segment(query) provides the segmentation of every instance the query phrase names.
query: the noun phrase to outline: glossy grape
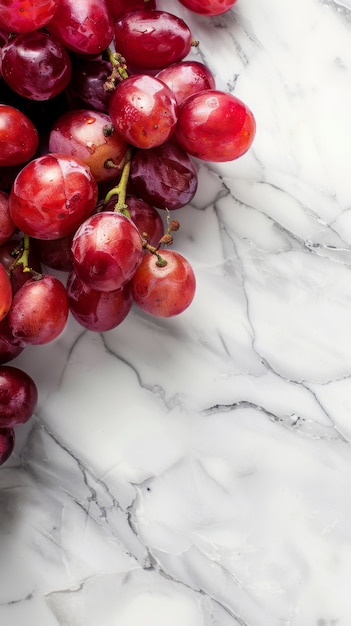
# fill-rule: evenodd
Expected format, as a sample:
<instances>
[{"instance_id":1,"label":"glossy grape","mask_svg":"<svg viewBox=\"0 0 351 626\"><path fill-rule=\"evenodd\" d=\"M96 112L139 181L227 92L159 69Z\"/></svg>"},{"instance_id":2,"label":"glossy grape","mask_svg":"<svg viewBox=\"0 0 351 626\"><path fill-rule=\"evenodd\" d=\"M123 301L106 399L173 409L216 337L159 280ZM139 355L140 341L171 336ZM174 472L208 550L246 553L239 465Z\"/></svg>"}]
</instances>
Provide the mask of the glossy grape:
<instances>
[{"instance_id":1,"label":"glossy grape","mask_svg":"<svg viewBox=\"0 0 351 626\"><path fill-rule=\"evenodd\" d=\"M144 200L157 208L170 210L177 209L189 203L194 196L197 189L198 180L196 167L187 153L173 141L170 140L160 146L146 150L137 150L132 159L131 172L131 181L135 192Z\"/></svg>"},{"instance_id":2,"label":"glossy grape","mask_svg":"<svg viewBox=\"0 0 351 626\"><path fill-rule=\"evenodd\" d=\"M133 298L137 305L146 312L158 317L169 317L177 315L184 311L191 303L195 295L196 281L194 272L188 261L180 254L172 250L162 250L161 254L168 264L161 267L157 264L157 258L152 254L146 254L131 281Z\"/></svg>"},{"instance_id":3,"label":"glossy grape","mask_svg":"<svg viewBox=\"0 0 351 626\"><path fill-rule=\"evenodd\" d=\"M67 289L70 311L78 322L90 331L99 332L104 332L116 327L125 319L131 308L133 301L130 283L127 283L119 289L111 291L98 291L93 289L87 285L78 277L76 273L72 272L69 277L67 284Z\"/></svg>"},{"instance_id":4,"label":"glossy grape","mask_svg":"<svg viewBox=\"0 0 351 626\"><path fill-rule=\"evenodd\" d=\"M47 343L59 336L65 327L69 313L67 294L64 286L56 277L44 274L41 278L33 278L27 281L15 294L8 315L10 328L14 338L22 341L26 344L39 345Z\"/></svg>"},{"instance_id":5,"label":"glossy grape","mask_svg":"<svg viewBox=\"0 0 351 626\"><path fill-rule=\"evenodd\" d=\"M17 35L2 47L2 74L4 79L13 91L28 99L43 101L54 97L64 90L68 85L71 75L71 63L67 52L60 43L49 34L39 31Z\"/></svg>"},{"instance_id":6,"label":"glossy grape","mask_svg":"<svg viewBox=\"0 0 351 626\"><path fill-rule=\"evenodd\" d=\"M215 88L215 78L207 66L197 61L190 60L173 64L163 69L156 74L156 77L165 82L172 91L179 105L189 96L200 91Z\"/></svg>"},{"instance_id":7,"label":"glossy grape","mask_svg":"<svg viewBox=\"0 0 351 626\"><path fill-rule=\"evenodd\" d=\"M246 105L232 94L216 90L206 90L188 97L179 108L177 126L175 132L175 138L183 148L189 154L205 161L220 162L231 161L243 155L250 147L254 139L256 126L254 116Z\"/></svg>"},{"instance_id":8,"label":"glossy grape","mask_svg":"<svg viewBox=\"0 0 351 626\"><path fill-rule=\"evenodd\" d=\"M77 108L92 108L97 111L108 113L108 110L111 94L104 89L104 85L111 72L111 64L104 59L77 58L73 64L72 75L69 87L69 92L72 99Z\"/></svg>"},{"instance_id":9,"label":"glossy grape","mask_svg":"<svg viewBox=\"0 0 351 626\"><path fill-rule=\"evenodd\" d=\"M58 4L58 0L11 0L11 3L7 0L0 0L0 28L11 33L22 33L35 31L40 29L46 25L52 18L56 10Z\"/></svg>"},{"instance_id":10,"label":"glossy grape","mask_svg":"<svg viewBox=\"0 0 351 626\"><path fill-rule=\"evenodd\" d=\"M162 144L170 137L176 125L178 107L174 95L166 84L152 76L140 74L131 76L119 83L111 98L109 109L111 120L118 133L129 143L136 147L143 148L151 148Z\"/></svg>"},{"instance_id":11,"label":"glossy grape","mask_svg":"<svg viewBox=\"0 0 351 626\"><path fill-rule=\"evenodd\" d=\"M60 0L58 7L52 19L47 26L47 28L65 48L81 54L94 55L100 53L108 47L113 37L113 21L107 5L106 0Z\"/></svg>"},{"instance_id":12,"label":"glossy grape","mask_svg":"<svg viewBox=\"0 0 351 626\"><path fill-rule=\"evenodd\" d=\"M229 10L235 4L236 0L179 0L185 7L197 13L204 15L213 16L222 14Z\"/></svg>"},{"instance_id":13,"label":"glossy grape","mask_svg":"<svg viewBox=\"0 0 351 626\"><path fill-rule=\"evenodd\" d=\"M72 243L72 249L74 269L82 281L94 289L104 291L111 291L120 288L131 279L142 258L143 250L140 235L136 226L131 220L120 213L107 211L92 215L77 230Z\"/></svg>"},{"instance_id":14,"label":"glossy grape","mask_svg":"<svg viewBox=\"0 0 351 626\"><path fill-rule=\"evenodd\" d=\"M70 154L81 159L90 169L92 174L97 182L102 182L117 177L125 156L128 146L124 139L113 129L110 118L107 114L91 110L82 109L70 111L58 118L50 132L49 143L49 150L52 152Z\"/></svg>"},{"instance_id":15,"label":"glossy grape","mask_svg":"<svg viewBox=\"0 0 351 626\"><path fill-rule=\"evenodd\" d=\"M62 237L72 232L92 213L96 205L97 193L97 184L88 167L81 161L68 155L48 154L29 162L20 172L15 179L10 195L10 214L13 221L20 230L33 237L44 239L54 239Z\"/></svg>"},{"instance_id":16,"label":"glossy grape","mask_svg":"<svg viewBox=\"0 0 351 626\"><path fill-rule=\"evenodd\" d=\"M15 442L15 436L13 428L0 428L0 465L4 464L8 459L12 453L14 448Z\"/></svg>"},{"instance_id":17,"label":"glossy grape","mask_svg":"<svg viewBox=\"0 0 351 626\"><path fill-rule=\"evenodd\" d=\"M0 427L5 428L10 427L27 422L34 412L37 404L38 394L37 388L33 380L27 373L16 367L5 365L0 366Z\"/></svg>"},{"instance_id":18,"label":"glossy grape","mask_svg":"<svg viewBox=\"0 0 351 626\"><path fill-rule=\"evenodd\" d=\"M192 35L190 29L182 19L168 12L155 10L150 12L146 8L128 13L120 18L115 24L114 31L114 41L116 50L123 55L128 65L141 69L159 69L183 59L191 51Z\"/></svg>"},{"instance_id":19,"label":"glossy grape","mask_svg":"<svg viewBox=\"0 0 351 626\"><path fill-rule=\"evenodd\" d=\"M23 163L30 159L35 153L38 147L39 142L39 138L37 130L34 125L26 115L14 107L3 104L0 104L0 166L4 165L9 166Z\"/></svg>"},{"instance_id":20,"label":"glossy grape","mask_svg":"<svg viewBox=\"0 0 351 626\"><path fill-rule=\"evenodd\" d=\"M12 300L12 288L10 279L8 274L6 270L3 265L0 265L0 322L6 316L11 306Z\"/></svg>"}]
</instances>

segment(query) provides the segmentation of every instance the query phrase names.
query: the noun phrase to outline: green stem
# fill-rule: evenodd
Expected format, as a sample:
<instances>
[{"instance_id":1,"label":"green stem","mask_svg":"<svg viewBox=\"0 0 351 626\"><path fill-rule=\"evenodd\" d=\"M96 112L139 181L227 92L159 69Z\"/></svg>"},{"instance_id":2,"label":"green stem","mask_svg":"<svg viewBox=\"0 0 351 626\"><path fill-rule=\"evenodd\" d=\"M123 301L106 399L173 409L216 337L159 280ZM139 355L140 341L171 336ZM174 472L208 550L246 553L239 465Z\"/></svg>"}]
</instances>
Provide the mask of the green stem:
<instances>
[{"instance_id":1,"label":"green stem","mask_svg":"<svg viewBox=\"0 0 351 626\"><path fill-rule=\"evenodd\" d=\"M13 268L19 265L23 265L23 271L25 272L29 272L32 270L29 266L30 242L30 238L28 235L24 234L23 241L23 248L22 252L18 258L17 258L13 264Z\"/></svg>"},{"instance_id":2,"label":"green stem","mask_svg":"<svg viewBox=\"0 0 351 626\"><path fill-rule=\"evenodd\" d=\"M118 184L109 191L106 196L104 201L106 205L110 201L112 197L117 196L118 200L114 207L114 211L122 213L128 217L130 217L127 207L126 201L127 189L131 165L131 161L132 149L128 148L125 158L125 161L120 179Z\"/></svg>"}]
</instances>

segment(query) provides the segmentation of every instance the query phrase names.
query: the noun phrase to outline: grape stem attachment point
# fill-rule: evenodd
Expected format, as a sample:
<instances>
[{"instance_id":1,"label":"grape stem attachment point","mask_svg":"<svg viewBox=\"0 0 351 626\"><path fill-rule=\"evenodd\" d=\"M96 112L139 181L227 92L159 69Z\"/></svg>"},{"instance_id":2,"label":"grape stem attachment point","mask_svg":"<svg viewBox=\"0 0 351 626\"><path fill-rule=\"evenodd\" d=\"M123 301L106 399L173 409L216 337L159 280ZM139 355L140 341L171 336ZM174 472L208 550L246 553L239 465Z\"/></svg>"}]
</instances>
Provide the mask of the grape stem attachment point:
<instances>
[{"instance_id":1,"label":"grape stem attachment point","mask_svg":"<svg viewBox=\"0 0 351 626\"><path fill-rule=\"evenodd\" d=\"M132 149L129 147L127 151L125 156L124 163L121 176L118 184L109 191L106 196L104 202L106 204L110 201L113 196L117 196L118 200L114 208L114 212L119 212L129 217L128 207L126 203L127 187L130 172L131 164Z\"/></svg>"}]
</instances>

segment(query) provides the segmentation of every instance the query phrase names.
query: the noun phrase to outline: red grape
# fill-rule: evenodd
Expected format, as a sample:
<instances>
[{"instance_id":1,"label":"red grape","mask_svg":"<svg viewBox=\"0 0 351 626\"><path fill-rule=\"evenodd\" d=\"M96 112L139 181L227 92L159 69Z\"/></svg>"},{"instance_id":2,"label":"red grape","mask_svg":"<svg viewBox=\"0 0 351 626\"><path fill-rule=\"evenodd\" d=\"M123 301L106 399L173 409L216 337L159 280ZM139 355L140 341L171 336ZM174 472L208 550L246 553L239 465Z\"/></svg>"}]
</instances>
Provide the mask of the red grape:
<instances>
[{"instance_id":1,"label":"red grape","mask_svg":"<svg viewBox=\"0 0 351 626\"><path fill-rule=\"evenodd\" d=\"M162 219L156 209L142 199L128 194L126 198L127 209L130 215L130 218L137 227L140 234L147 239L148 243L156 247L164 233L164 228ZM104 208L104 210L113 211L118 198L116 198L109 201Z\"/></svg>"},{"instance_id":2,"label":"red grape","mask_svg":"<svg viewBox=\"0 0 351 626\"><path fill-rule=\"evenodd\" d=\"M6 165L7 166L20 164L25 162L33 156L38 148L39 138L37 130L29 118L22 112L16 108L5 104L0 104L0 166Z\"/></svg>"},{"instance_id":3,"label":"red grape","mask_svg":"<svg viewBox=\"0 0 351 626\"><path fill-rule=\"evenodd\" d=\"M15 339L21 340L26 344L39 345L47 343L55 339L63 330L66 324L69 312L67 294L64 286L56 277L44 274L41 278L31 278L15 294L8 315L10 329Z\"/></svg>"},{"instance_id":4,"label":"red grape","mask_svg":"<svg viewBox=\"0 0 351 626\"><path fill-rule=\"evenodd\" d=\"M151 254L144 255L143 259L131 281L133 298L137 305L147 313L160 317L169 317L177 315L184 311L191 303L195 295L196 281L194 272L188 261L180 254L172 250L162 250L161 255L168 263L164 266L159 266L155 255Z\"/></svg>"},{"instance_id":5,"label":"red grape","mask_svg":"<svg viewBox=\"0 0 351 626\"><path fill-rule=\"evenodd\" d=\"M6 270L3 265L0 265L0 322L6 316L11 306L12 300L12 288L10 279L8 274Z\"/></svg>"},{"instance_id":6,"label":"red grape","mask_svg":"<svg viewBox=\"0 0 351 626\"><path fill-rule=\"evenodd\" d=\"M236 0L180 0L181 4L182 4L187 8L193 11L201 14L206 15L212 16L221 14L227 11L235 4Z\"/></svg>"},{"instance_id":7,"label":"red grape","mask_svg":"<svg viewBox=\"0 0 351 626\"><path fill-rule=\"evenodd\" d=\"M77 108L92 108L97 111L108 113L108 109L111 93L104 89L104 85L111 73L111 65L107 60L100 58L95 59L87 58L78 58L74 60L71 80L69 86L69 92L70 96Z\"/></svg>"},{"instance_id":8,"label":"red grape","mask_svg":"<svg viewBox=\"0 0 351 626\"><path fill-rule=\"evenodd\" d=\"M196 168L188 154L173 141L170 140L160 146L146 150L138 149L133 157L131 167L131 180L134 192L144 200L157 208L170 210L177 209L189 203L195 195L198 181Z\"/></svg>"},{"instance_id":9,"label":"red grape","mask_svg":"<svg viewBox=\"0 0 351 626\"><path fill-rule=\"evenodd\" d=\"M256 126L254 116L246 105L232 94L216 90L208 90L200 92L188 97L179 108L177 126L175 132L176 139L186 152L198 158L206 161L219 162L231 161L243 155L250 147L254 138Z\"/></svg>"},{"instance_id":10,"label":"red grape","mask_svg":"<svg viewBox=\"0 0 351 626\"><path fill-rule=\"evenodd\" d=\"M11 33L13 32L20 33L35 31L45 26L52 18L57 8L58 0L11 0L11 3L7 0L0 0L0 28Z\"/></svg>"},{"instance_id":11,"label":"red grape","mask_svg":"<svg viewBox=\"0 0 351 626\"><path fill-rule=\"evenodd\" d=\"M11 428L0 428L0 465L4 464L9 457L12 453L14 448L15 440L14 430Z\"/></svg>"},{"instance_id":12,"label":"red grape","mask_svg":"<svg viewBox=\"0 0 351 626\"><path fill-rule=\"evenodd\" d=\"M12 235L15 230L15 226L10 216L9 207L9 195L1 190L0 192L0 245L6 242Z\"/></svg>"},{"instance_id":13,"label":"red grape","mask_svg":"<svg viewBox=\"0 0 351 626\"><path fill-rule=\"evenodd\" d=\"M35 248L39 255L41 262L48 267L61 271L71 271L73 267L73 262L71 248L73 238L75 231L61 238L52 240L45 240L39 239L35 240Z\"/></svg>"},{"instance_id":14,"label":"red grape","mask_svg":"<svg viewBox=\"0 0 351 626\"><path fill-rule=\"evenodd\" d=\"M156 77L165 82L172 91L179 105L189 96L200 91L215 88L215 80L213 75L207 66L200 62L189 60L171 65L163 69L156 74Z\"/></svg>"},{"instance_id":15,"label":"red grape","mask_svg":"<svg viewBox=\"0 0 351 626\"><path fill-rule=\"evenodd\" d=\"M16 177L10 195L10 216L18 228L30 236L42 239L54 239L62 237L72 232L92 213L96 205L97 193L97 184L88 167L82 161L67 155L57 154L49 154L37 158L27 164Z\"/></svg>"},{"instance_id":16,"label":"red grape","mask_svg":"<svg viewBox=\"0 0 351 626\"><path fill-rule=\"evenodd\" d=\"M71 63L67 52L60 43L49 34L39 31L17 35L2 48L2 74L4 79L13 91L26 98L39 101L46 100L57 95L66 88L71 77Z\"/></svg>"},{"instance_id":17,"label":"red grape","mask_svg":"<svg viewBox=\"0 0 351 626\"><path fill-rule=\"evenodd\" d=\"M51 130L49 140L49 148L51 152L71 154L81 159L90 169L97 182L102 182L116 177L125 156L128 147L126 142L118 133L114 132L110 117L106 113L83 109L70 111L59 117ZM111 166L107 167L108 162Z\"/></svg>"},{"instance_id":18,"label":"red grape","mask_svg":"<svg viewBox=\"0 0 351 626\"><path fill-rule=\"evenodd\" d=\"M47 26L48 31L57 38L65 48L81 54L95 55L100 53L108 47L113 37L113 22L107 5L106 0L60 0L58 7L52 19Z\"/></svg>"},{"instance_id":19,"label":"red grape","mask_svg":"<svg viewBox=\"0 0 351 626\"><path fill-rule=\"evenodd\" d=\"M111 120L118 133L129 143L140 148L149 148L157 146L165 142L173 132L177 121L177 104L174 95L166 84L152 76L141 74L130 76L118 84L111 98L109 109Z\"/></svg>"},{"instance_id":20,"label":"red grape","mask_svg":"<svg viewBox=\"0 0 351 626\"><path fill-rule=\"evenodd\" d=\"M37 388L33 380L27 373L16 367L5 365L0 366L0 424L1 428L8 428L16 425L25 423L33 414L37 405L38 395Z\"/></svg>"},{"instance_id":21,"label":"red grape","mask_svg":"<svg viewBox=\"0 0 351 626\"><path fill-rule=\"evenodd\" d=\"M110 291L118 289L131 279L142 258L143 250L140 234L135 224L121 213L108 211L91 215L78 229L73 239L72 249L74 269L82 281L94 289L104 291Z\"/></svg>"},{"instance_id":22,"label":"red grape","mask_svg":"<svg viewBox=\"0 0 351 626\"><path fill-rule=\"evenodd\" d=\"M67 284L67 289L70 311L78 322L90 331L99 332L104 332L116 327L125 319L131 308L133 300L131 293L131 287L129 282L119 289L111 291L97 291L85 284L76 273L72 272L69 277Z\"/></svg>"},{"instance_id":23,"label":"red grape","mask_svg":"<svg viewBox=\"0 0 351 626\"><path fill-rule=\"evenodd\" d=\"M127 64L140 69L160 69L183 59L191 51L192 36L189 28L182 19L175 15L164 11L140 9L126 14L115 23L114 32L114 41L116 50L126 59Z\"/></svg>"}]
</instances>

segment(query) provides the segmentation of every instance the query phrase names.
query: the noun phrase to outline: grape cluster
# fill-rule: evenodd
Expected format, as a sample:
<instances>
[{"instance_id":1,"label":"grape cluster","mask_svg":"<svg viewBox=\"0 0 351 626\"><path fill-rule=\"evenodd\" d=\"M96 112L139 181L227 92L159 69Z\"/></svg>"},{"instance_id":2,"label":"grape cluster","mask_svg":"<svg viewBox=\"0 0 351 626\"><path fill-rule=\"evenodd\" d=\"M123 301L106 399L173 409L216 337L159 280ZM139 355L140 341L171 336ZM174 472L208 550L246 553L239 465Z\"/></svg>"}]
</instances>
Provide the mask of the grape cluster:
<instances>
[{"instance_id":1,"label":"grape cluster","mask_svg":"<svg viewBox=\"0 0 351 626\"><path fill-rule=\"evenodd\" d=\"M188 58L192 48L199 44L182 18L158 8L155 0L0 0L0 465L6 461L14 447L14 427L27 421L35 410L38 393L34 381L24 371L7 364L29 345L43 345L57 338L64 329L70 314L89 331L105 332L122 323L134 303L149 314L161 317L177 316L192 303L196 286L195 274L188 260L170 247L180 223L170 217L172 210L186 206L197 192L197 159L220 162L234 160L249 150L255 134L255 119L249 108L234 95L216 89L214 76L204 64ZM231 8L236 0L179 0L187 8L205 15L217 15ZM60 279L51 269L64 273Z\"/></svg>"}]
</instances>

